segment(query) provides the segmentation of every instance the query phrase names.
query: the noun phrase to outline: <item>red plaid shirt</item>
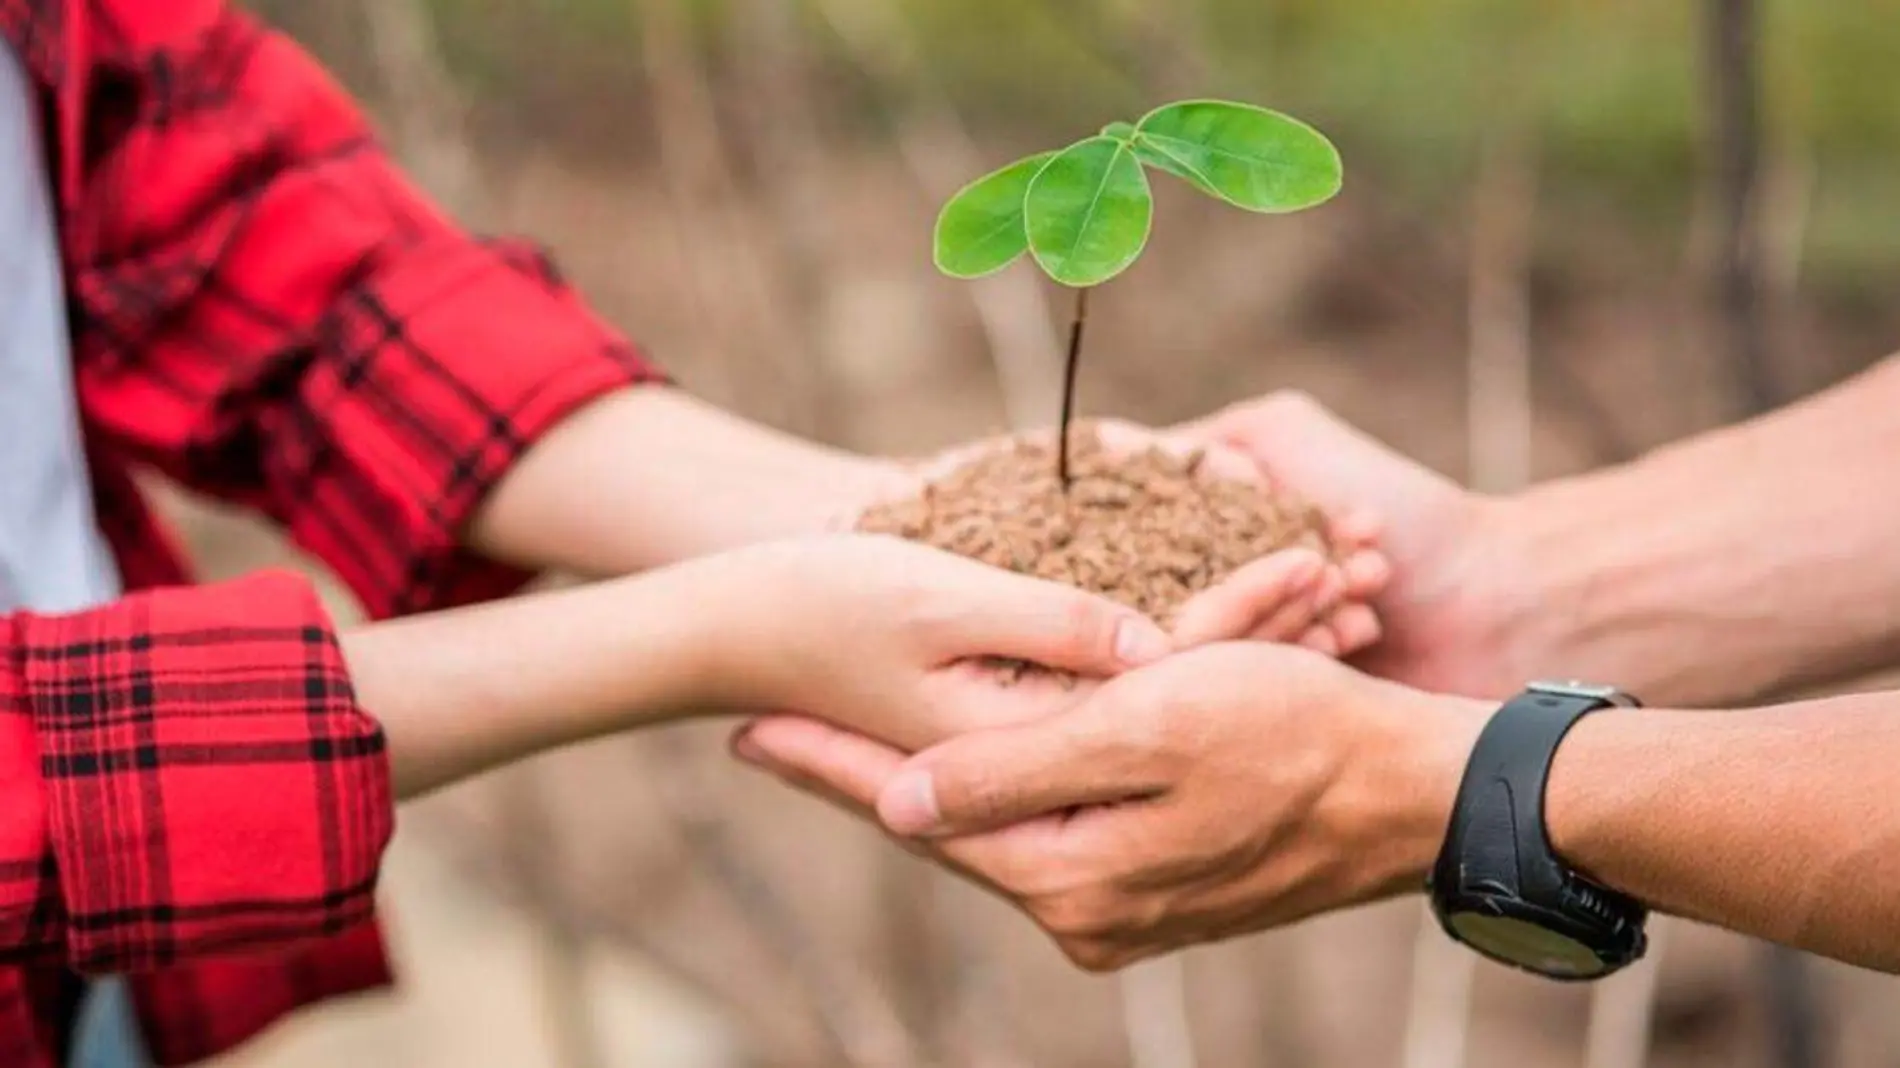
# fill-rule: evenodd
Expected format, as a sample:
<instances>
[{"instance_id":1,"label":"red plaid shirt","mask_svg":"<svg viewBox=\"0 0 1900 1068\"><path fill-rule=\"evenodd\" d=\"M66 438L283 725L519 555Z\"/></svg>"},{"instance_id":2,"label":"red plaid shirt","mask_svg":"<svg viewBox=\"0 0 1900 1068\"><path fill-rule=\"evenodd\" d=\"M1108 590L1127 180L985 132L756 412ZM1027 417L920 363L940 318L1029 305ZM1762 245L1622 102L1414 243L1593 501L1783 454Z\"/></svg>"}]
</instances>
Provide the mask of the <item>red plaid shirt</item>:
<instances>
[{"instance_id":1,"label":"red plaid shirt","mask_svg":"<svg viewBox=\"0 0 1900 1068\"><path fill-rule=\"evenodd\" d=\"M102 526L136 595L98 611L62 618L0 615L0 1065L51 1068L65 1043L67 970L130 972L147 1042L163 1063L185 1063L226 1050L301 1004L387 981L371 896L394 814L381 733L355 703L330 625L306 584L285 574L190 590L176 555L136 493L130 474L142 467L267 514L345 580L373 615L383 616L499 594L526 577L462 552L457 535L476 503L535 437L586 400L656 375L531 252L472 240L451 225L391 167L347 97L295 46L214 0L0 0L0 34L21 56L39 93L64 251L78 386Z\"/></svg>"}]
</instances>

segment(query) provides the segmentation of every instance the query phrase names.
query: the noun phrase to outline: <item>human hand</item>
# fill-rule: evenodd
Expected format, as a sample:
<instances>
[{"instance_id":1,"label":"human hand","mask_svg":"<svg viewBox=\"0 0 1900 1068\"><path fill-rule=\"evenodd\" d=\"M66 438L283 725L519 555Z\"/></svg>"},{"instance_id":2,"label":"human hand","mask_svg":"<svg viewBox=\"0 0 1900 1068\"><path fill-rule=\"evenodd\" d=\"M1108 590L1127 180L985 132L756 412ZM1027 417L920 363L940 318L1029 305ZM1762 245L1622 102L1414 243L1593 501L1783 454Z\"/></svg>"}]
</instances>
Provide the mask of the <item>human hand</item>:
<instances>
[{"instance_id":1,"label":"human hand","mask_svg":"<svg viewBox=\"0 0 1900 1068\"><path fill-rule=\"evenodd\" d=\"M718 651L701 674L703 701L726 712L797 711L910 749L966 731L1035 718L1067 707L1086 693L1090 681L1166 656L1172 645L1158 626L1133 610L1073 588L1025 577L894 538L866 535L842 535L763 545L683 564L694 600L716 620ZM1059 683L1052 676L1031 674L1003 686L993 665L997 661L1026 662L1057 670L1079 681Z\"/></svg>"},{"instance_id":2,"label":"human hand","mask_svg":"<svg viewBox=\"0 0 1900 1068\"><path fill-rule=\"evenodd\" d=\"M1536 596L1510 532L1506 503L1475 494L1363 434L1303 393L1279 393L1238 405L1168 433L1182 442L1218 444L1244 453L1274 482L1351 524L1370 524L1358 515L1377 516L1379 558L1346 568L1349 578L1361 568L1374 573L1377 582L1356 581L1350 589L1364 590L1384 637L1352 661L1373 674L1439 692L1501 697L1536 672L1527 600ZM1229 618L1246 614L1248 605L1231 603L1232 590L1221 588L1204 593L1191 607L1197 617ZM1197 634L1178 635L1191 643Z\"/></svg>"},{"instance_id":3,"label":"human hand","mask_svg":"<svg viewBox=\"0 0 1900 1068\"><path fill-rule=\"evenodd\" d=\"M1228 643L1186 652L1111 680L1071 710L1027 724L969 733L911 758L860 737L796 717L767 717L735 735L734 750L743 760L866 815L874 810L894 835L1009 899L1049 932L1069 958L1089 970L1114 969L1155 954L1275 926L1420 887L1441 842L1463 767L1489 706L1430 695L1368 677L1307 650L1257 643Z\"/></svg>"},{"instance_id":4,"label":"human hand","mask_svg":"<svg viewBox=\"0 0 1900 1068\"><path fill-rule=\"evenodd\" d=\"M1364 513L1330 525L1328 551L1299 546L1266 554L1227 576L1176 620L1172 629L1181 647L1243 638L1301 644L1330 655L1352 654L1374 643L1379 635L1378 619L1365 602L1381 588L1390 569L1376 545L1377 527ZM1217 442L1195 441L1119 420L1091 420L1093 430L1110 455L1134 455L1154 448L1184 458L1194 454L1197 472L1215 479L1258 484L1264 481L1260 466L1245 453ZM984 453L1005 446L1005 439L992 438L961 446L922 460L896 466L893 478L876 499L886 502L916 495L925 483L936 480ZM1030 437L1053 438L1054 430Z\"/></svg>"}]
</instances>

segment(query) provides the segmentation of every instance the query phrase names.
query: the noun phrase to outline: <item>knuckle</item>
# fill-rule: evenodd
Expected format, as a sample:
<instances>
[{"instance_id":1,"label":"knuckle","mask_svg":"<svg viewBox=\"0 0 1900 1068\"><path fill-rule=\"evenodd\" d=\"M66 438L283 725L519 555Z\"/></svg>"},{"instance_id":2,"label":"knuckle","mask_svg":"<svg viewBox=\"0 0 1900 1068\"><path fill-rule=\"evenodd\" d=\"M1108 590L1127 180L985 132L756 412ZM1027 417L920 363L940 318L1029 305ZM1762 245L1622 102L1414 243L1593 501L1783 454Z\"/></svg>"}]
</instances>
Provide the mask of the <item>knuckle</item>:
<instances>
[{"instance_id":1,"label":"knuckle","mask_svg":"<svg viewBox=\"0 0 1900 1068\"><path fill-rule=\"evenodd\" d=\"M888 586L885 603L889 617L883 621L884 625L898 627L924 642L937 642L945 639L959 628L965 614L955 598L944 596L942 591L914 573L894 575Z\"/></svg>"},{"instance_id":2,"label":"knuckle","mask_svg":"<svg viewBox=\"0 0 1900 1068\"><path fill-rule=\"evenodd\" d=\"M1106 974L1119 970L1131 961L1126 952L1112 945L1099 940L1082 938L1078 939L1060 939L1057 944L1066 958L1080 970L1093 974Z\"/></svg>"},{"instance_id":3,"label":"knuckle","mask_svg":"<svg viewBox=\"0 0 1900 1068\"><path fill-rule=\"evenodd\" d=\"M986 827L1011 809L1010 784L987 769L978 768L946 774L939 771L938 794L942 815L952 822Z\"/></svg>"},{"instance_id":4,"label":"knuckle","mask_svg":"<svg viewBox=\"0 0 1900 1068\"><path fill-rule=\"evenodd\" d=\"M1006 848L989 853L976 865L990 879L1026 910L1032 919L1041 920L1037 904L1050 894L1048 888L1053 884L1051 866L1035 851L1012 848Z\"/></svg>"},{"instance_id":5,"label":"knuckle","mask_svg":"<svg viewBox=\"0 0 1900 1068\"><path fill-rule=\"evenodd\" d=\"M1078 654L1084 654L1106 660L1112 657L1116 628L1121 616L1093 598L1079 595L1070 598L1064 610L1063 624L1065 637Z\"/></svg>"},{"instance_id":6,"label":"knuckle","mask_svg":"<svg viewBox=\"0 0 1900 1068\"><path fill-rule=\"evenodd\" d=\"M1117 894L1105 888L1091 886L1051 895L1042 902L1037 911L1038 920L1049 932L1061 939L1097 939L1121 929L1123 904Z\"/></svg>"}]
</instances>

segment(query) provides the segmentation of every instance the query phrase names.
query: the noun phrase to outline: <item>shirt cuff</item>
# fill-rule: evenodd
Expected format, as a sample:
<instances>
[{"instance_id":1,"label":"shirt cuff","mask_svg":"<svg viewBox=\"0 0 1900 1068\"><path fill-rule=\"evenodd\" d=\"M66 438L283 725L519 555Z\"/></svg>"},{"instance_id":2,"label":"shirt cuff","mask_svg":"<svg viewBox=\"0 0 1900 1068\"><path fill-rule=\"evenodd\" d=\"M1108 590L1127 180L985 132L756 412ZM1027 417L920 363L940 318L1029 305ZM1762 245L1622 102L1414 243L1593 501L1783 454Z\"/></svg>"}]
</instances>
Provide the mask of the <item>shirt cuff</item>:
<instances>
[{"instance_id":1,"label":"shirt cuff","mask_svg":"<svg viewBox=\"0 0 1900 1068\"><path fill-rule=\"evenodd\" d=\"M270 948L335 934L370 919L380 860L394 827L394 800L380 725L357 706L334 633L313 588L297 576L271 573L218 586L137 594L95 611L61 617L15 616L17 700L30 716L42 784L46 865L55 874L57 897L39 910L59 918L69 964L83 971L140 971L204 955Z\"/></svg>"},{"instance_id":2,"label":"shirt cuff","mask_svg":"<svg viewBox=\"0 0 1900 1068\"><path fill-rule=\"evenodd\" d=\"M292 521L293 534L309 526L314 544L353 544L353 551L324 554L377 618L489 599L516 590L532 573L496 563L461 547L467 524L491 489L540 438L584 404L627 386L668 383L668 378L590 310L558 276L549 260L528 243L471 241L458 237L438 239L405 250L335 306L324 343L339 346L337 365L363 368L326 413L334 457L312 484L312 497Z\"/></svg>"}]
</instances>

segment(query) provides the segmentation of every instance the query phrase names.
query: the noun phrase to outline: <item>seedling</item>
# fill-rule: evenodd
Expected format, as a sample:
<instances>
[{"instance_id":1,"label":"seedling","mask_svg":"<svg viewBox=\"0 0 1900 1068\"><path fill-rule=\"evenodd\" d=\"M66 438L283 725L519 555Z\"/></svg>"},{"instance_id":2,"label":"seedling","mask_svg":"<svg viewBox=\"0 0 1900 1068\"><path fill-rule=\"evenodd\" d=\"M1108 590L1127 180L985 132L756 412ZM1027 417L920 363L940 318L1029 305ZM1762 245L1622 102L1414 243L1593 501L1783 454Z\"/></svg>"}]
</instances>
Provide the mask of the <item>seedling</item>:
<instances>
[{"instance_id":1,"label":"seedling","mask_svg":"<svg viewBox=\"0 0 1900 1068\"><path fill-rule=\"evenodd\" d=\"M934 255L937 268L951 276L969 280L1000 271L1028 252L1053 282L1075 289L1075 305L1066 359L1058 447L1058 477L1065 491L1069 484L1069 431L1090 290L1127 270L1145 249L1151 229L1154 202L1146 171L1151 168L1175 176L1209 196L1254 213L1283 214L1314 207L1332 198L1342 186L1342 165L1336 148L1317 130L1286 115L1255 106L1215 100L1192 100L1161 106L1133 124L1117 122L1066 148L1024 158L971 183L946 202L935 225Z\"/></svg>"}]
</instances>

